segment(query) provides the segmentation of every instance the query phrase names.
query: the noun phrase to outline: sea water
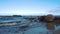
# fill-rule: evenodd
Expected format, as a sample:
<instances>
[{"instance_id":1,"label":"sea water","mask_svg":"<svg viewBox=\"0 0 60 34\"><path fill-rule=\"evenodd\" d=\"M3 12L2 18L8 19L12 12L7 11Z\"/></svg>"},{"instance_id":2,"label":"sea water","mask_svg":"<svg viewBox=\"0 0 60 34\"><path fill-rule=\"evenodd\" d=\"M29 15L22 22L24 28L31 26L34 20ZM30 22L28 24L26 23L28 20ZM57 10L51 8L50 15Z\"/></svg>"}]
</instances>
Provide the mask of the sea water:
<instances>
[{"instance_id":1,"label":"sea water","mask_svg":"<svg viewBox=\"0 0 60 34\"><path fill-rule=\"evenodd\" d=\"M22 17L16 17L12 20L1 20L0 23L3 23L16 21L21 21L23 23L21 24L8 26L4 26L0 27L0 34L47 34L48 31L48 34L53 34L46 28L45 24L46 26L46 23L40 22L31 22L31 23L27 20L26 20ZM25 30L20 28L22 26L28 26L30 27L26 28L26 31L22 31ZM55 30L60 30L60 25L58 26L55 25ZM27 18L28 18L28 17L27 16Z\"/></svg>"}]
</instances>

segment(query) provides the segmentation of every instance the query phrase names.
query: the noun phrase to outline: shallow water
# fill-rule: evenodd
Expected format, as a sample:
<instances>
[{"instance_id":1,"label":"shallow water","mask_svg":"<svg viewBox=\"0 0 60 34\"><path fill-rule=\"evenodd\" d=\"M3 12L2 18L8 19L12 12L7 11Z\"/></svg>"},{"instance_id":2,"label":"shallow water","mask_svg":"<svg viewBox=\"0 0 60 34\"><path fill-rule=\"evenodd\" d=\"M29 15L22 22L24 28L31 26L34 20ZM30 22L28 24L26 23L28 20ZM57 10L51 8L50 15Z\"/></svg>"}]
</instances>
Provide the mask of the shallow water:
<instances>
[{"instance_id":1,"label":"shallow water","mask_svg":"<svg viewBox=\"0 0 60 34\"><path fill-rule=\"evenodd\" d=\"M46 23L40 22L31 22L30 24L30 21L26 20L22 17L16 18L16 17L12 20L1 20L0 23L2 23L6 22L4 23L8 22L19 21L21 21L21 24L16 25L6 26L0 27L0 34L53 34L51 32L53 31L48 30L45 25L46 25ZM55 30L54 31L60 30L60 25L56 26L55 24ZM20 28L23 26L29 26L26 28Z\"/></svg>"}]
</instances>

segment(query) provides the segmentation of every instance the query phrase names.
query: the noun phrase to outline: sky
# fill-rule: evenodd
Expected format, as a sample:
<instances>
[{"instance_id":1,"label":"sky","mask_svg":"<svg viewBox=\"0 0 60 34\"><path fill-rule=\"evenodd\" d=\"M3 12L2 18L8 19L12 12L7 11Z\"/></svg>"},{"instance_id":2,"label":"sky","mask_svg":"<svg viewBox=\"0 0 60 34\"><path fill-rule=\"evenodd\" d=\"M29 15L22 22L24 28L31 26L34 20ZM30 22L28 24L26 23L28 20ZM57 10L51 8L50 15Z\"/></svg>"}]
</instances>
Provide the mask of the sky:
<instances>
[{"instance_id":1,"label":"sky","mask_svg":"<svg viewBox=\"0 0 60 34\"><path fill-rule=\"evenodd\" d=\"M0 15L44 15L48 14L60 15L59 12L60 14L60 12L59 8L60 10L60 0L0 0ZM57 11L58 9L59 11Z\"/></svg>"}]
</instances>

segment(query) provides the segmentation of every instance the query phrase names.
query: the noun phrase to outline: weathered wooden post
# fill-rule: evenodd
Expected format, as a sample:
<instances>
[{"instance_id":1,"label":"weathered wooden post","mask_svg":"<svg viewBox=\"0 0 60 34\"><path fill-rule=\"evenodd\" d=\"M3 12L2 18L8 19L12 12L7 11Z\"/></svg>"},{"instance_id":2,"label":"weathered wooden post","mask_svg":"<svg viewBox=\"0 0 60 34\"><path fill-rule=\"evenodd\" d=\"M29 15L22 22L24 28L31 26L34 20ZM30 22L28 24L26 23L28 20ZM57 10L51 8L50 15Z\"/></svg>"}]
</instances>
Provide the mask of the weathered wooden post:
<instances>
[{"instance_id":1,"label":"weathered wooden post","mask_svg":"<svg viewBox=\"0 0 60 34\"><path fill-rule=\"evenodd\" d=\"M55 25L54 20L54 16L50 14L48 14L45 19L46 21L46 25L47 29L53 32L55 29L54 23Z\"/></svg>"}]
</instances>

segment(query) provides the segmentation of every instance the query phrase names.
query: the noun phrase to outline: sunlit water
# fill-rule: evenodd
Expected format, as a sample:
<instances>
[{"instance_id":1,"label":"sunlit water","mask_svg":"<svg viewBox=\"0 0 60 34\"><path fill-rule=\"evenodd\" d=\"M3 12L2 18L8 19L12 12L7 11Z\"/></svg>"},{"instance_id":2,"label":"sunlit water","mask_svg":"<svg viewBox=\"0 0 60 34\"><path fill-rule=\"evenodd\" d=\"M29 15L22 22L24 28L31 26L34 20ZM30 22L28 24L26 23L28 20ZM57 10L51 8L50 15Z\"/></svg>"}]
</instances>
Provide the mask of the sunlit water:
<instances>
[{"instance_id":1,"label":"sunlit water","mask_svg":"<svg viewBox=\"0 0 60 34\"><path fill-rule=\"evenodd\" d=\"M31 22L30 24L30 21L23 19L28 17L20 17L16 18L16 17L12 20L1 20L0 23L8 22L15 21L21 21L23 23L16 25L6 26L0 27L0 34L52 34L50 30L47 29L45 25L46 25L46 23L40 22ZM56 26L55 24L55 30L54 31L60 30L60 25ZM24 29L20 28L22 26L29 26L29 27ZM25 30L25 31L24 32L24 30Z\"/></svg>"}]
</instances>

